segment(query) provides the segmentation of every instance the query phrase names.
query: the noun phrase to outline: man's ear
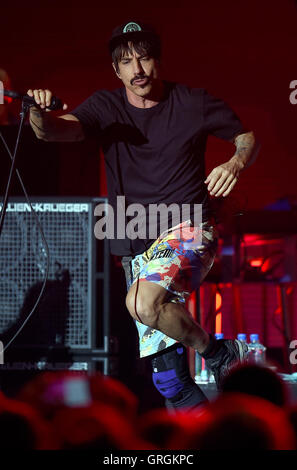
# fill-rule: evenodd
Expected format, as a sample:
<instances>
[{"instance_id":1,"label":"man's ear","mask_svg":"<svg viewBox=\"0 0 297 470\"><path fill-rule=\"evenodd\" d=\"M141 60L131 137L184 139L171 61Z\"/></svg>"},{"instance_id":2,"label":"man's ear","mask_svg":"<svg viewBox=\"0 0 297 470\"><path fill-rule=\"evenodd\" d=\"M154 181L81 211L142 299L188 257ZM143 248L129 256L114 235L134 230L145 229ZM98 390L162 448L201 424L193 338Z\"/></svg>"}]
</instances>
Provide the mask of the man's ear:
<instances>
[{"instance_id":1,"label":"man's ear","mask_svg":"<svg viewBox=\"0 0 297 470\"><path fill-rule=\"evenodd\" d=\"M120 77L121 79L119 71L117 69L115 64L114 63L113 61L112 64L112 65L115 72L119 79Z\"/></svg>"}]
</instances>

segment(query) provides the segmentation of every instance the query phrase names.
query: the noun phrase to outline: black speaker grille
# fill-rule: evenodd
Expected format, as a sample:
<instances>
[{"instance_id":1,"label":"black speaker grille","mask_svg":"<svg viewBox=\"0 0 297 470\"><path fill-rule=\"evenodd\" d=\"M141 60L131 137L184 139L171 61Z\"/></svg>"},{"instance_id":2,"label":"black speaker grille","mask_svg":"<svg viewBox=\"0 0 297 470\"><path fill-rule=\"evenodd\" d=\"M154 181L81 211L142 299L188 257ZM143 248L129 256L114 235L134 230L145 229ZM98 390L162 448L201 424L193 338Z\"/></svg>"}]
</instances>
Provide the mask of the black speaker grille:
<instances>
[{"instance_id":1,"label":"black speaker grille","mask_svg":"<svg viewBox=\"0 0 297 470\"><path fill-rule=\"evenodd\" d=\"M49 279L43 299L28 325L27 330L20 335L19 341L33 345L60 345L76 348L90 348L91 315L92 263L91 236L93 236L92 217L92 203L62 202L39 202L33 203L49 247L50 258ZM15 332L31 309L39 293L46 270L46 251L35 219L28 205L21 202L9 203L0 240L0 334L7 340Z\"/></svg>"}]
</instances>

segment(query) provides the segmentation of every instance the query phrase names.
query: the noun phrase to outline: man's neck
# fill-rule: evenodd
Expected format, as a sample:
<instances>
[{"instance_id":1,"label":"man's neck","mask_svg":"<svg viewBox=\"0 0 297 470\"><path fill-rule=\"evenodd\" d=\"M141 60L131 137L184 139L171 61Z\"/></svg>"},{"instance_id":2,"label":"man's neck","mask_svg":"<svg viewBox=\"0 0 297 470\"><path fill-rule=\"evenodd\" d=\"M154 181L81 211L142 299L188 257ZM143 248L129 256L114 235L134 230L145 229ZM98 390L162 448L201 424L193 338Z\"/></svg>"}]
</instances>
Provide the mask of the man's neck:
<instances>
[{"instance_id":1,"label":"man's neck","mask_svg":"<svg viewBox=\"0 0 297 470\"><path fill-rule=\"evenodd\" d=\"M164 84L162 80L156 82L150 94L142 97L137 95L127 88L126 89L126 93L128 101L130 104L138 108L150 108L156 105L163 99L164 95Z\"/></svg>"}]
</instances>

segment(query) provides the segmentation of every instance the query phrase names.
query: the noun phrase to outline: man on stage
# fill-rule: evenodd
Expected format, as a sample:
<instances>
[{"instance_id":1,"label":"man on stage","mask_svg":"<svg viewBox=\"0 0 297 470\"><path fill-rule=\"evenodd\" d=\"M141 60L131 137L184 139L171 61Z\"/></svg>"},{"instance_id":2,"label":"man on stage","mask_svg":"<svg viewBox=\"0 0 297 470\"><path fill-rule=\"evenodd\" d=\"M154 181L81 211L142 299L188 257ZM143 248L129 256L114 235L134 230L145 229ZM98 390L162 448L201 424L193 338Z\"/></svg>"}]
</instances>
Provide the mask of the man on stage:
<instances>
[{"instance_id":1,"label":"man on stage","mask_svg":"<svg viewBox=\"0 0 297 470\"><path fill-rule=\"evenodd\" d=\"M214 217L210 209L208 192L215 197L227 196L235 185L241 172L255 158L256 148L253 132L246 131L235 113L222 101L210 95L203 88L192 88L162 79L160 66L161 52L160 38L152 27L132 20L113 30L109 45L114 71L124 86L113 91L98 90L74 110L57 118L45 110L50 105L52 93L48 90L27 90L39 106L30 108L30 123L37 137L49 141L80 141L91 136L99 139L105 158L109 203L116 209L118 196L125 197L126 205L141 204L147 210L151 204L176 204L180 209L184 203L189 207L188 216L178 221L169 217L165 231L161 219L158 223L156 237L134 238L126 234L125 239L111 239L111 252L122 257L122 262L126 275L128 290L126 305L138 328L141 357L152 356L153 383L166 400L166 405L171 408L189 408L198 406L205 401L206 397L190 376L187 362L186 347L192 347L206 360L206 364L214 374L218 388L228 372L236 363L244 360L248 346L237 340L217 340L195 321L185 307L185 300L201 283L213 264L218 238ZM232 157L217 167L205 178L204 152L209 134L234 143L235 151ZM202 220L197 223L194 211L198 204L202 206ZM144 222L149 234L149 224L147 218Z\"/></svg>"}]
</instances>

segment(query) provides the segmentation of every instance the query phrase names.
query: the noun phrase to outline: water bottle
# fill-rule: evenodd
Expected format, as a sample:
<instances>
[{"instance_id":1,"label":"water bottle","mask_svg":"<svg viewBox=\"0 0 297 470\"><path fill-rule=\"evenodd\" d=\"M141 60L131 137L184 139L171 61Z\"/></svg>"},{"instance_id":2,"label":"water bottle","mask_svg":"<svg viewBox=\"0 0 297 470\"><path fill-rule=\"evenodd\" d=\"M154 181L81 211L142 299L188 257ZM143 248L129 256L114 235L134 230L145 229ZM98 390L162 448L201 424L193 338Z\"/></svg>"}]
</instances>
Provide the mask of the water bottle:
<instances>
[{"instance_id":1,"label":"water bottle","mask_svg":"<svg viewBox=\"0 0 297 470\"><path fill-rule=\"evenodd\" d=\"M217 333L216 332L215 337L217 340L222 339L224 339L224 334L222 333Z\"/></svg>"},{"instance_id":2,"label":"water bottle","mask_svg":"<svg viewBox=\"0 0 297 470\"><path fill-rule=\"evenodd\" d=\"M205 361L205 359L200 356L198 352L196 352L195 363L195 383L200 384L214 383L215 381L214 375L212 373L206 366ZM216 333L215 336L216 340L225 338L223 333L222 333Z\"/></svg>"},{"instance_id":3,"label":"water bottle","mask_svg":"<svg viewBox=\"0 0 297 470\"><path fill-rule=\"evenodd\" d=\"M247 335L244 333L240 333L237 335L237 339L241 342L247 345L248 345L247 342ZM246 357L244 361L246 363L248 360Z\"/></svg>"},{"instance_id":4,"label":"water bottle","mask_svg":"<svg viewBox=\"0 0 297 470\"><path fill-rule=\"evenodd\" d=\"M197 352L196 351L195 358L195 383L200 384L207 384L208 382L208 371L205 365L205 359L201 357L199 353Z\"/></svg>"},{"instance_id":5,"label":"water bottle","mask_svg":"<svg viewBox=\"0 0 297 470\"><path fill-rule=\"evenodd\" d=\"M265 355L266 347L259 342L259 335L257 334L251 334L250 337L250 342L248 345L248 362L253 364L264 365L265 363Z\"/></svg>"},{"instance_id":6,"label":"water bottle","mask_svg":"<svg viewBox=\"0 0 297 470\"><path fill-rule=\"evenodd\" d=\"M240 333L237 335L237 339L242 342L245 343L247 343L247 335L244 333Z\"/></svg>"},{"instance_id":7,"label":"water bottle","mask_svg":"<svg viewBox=\"0 0 297 470\"><path fill-rule=\"evenodd\" d=\"M212 372L208 371L209 373L209 383L215 383L215 380L214 376ZM215 337L218 341L220 339L224 339L224 334L222 333L217 333L216 332Z\"/></svg>"},{"instance_id":8,"label":"water bottle","mask_svg":"<svg viewBox=\"0 0 297 470\"><path fill-rule=\"evenodd\" d=\"M202 363L202 358L198 352L199 351L195 351L195 360L194 365L195 371L195 375L194 377L195 383L201 383L201 379Z\"/></svg>"}]
</instances>

